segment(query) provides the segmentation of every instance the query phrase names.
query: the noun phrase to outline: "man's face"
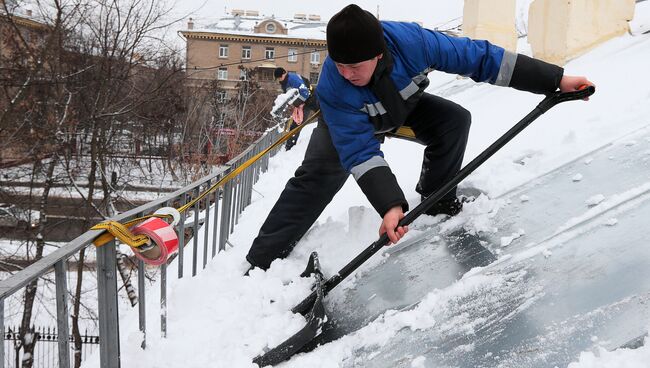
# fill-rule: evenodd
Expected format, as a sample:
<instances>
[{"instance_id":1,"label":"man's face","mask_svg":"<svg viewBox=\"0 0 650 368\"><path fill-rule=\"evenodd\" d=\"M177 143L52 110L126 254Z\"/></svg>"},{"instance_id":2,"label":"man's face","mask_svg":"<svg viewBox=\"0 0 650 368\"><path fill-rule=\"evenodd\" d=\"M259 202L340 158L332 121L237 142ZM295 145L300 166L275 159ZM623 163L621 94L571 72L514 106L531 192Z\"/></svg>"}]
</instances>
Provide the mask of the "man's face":
<instances>
[{"instance_id":1,"label":"man's face","mask_svg":"<svg viewBox=\"0 0 650 368\"><path fill-rule=\"evenodd\" d=\"M284 81L285 77L286 79L287 73L285 73L287 72L283 73L280 77L276 79L279 83L280 82Z\"/></svg>"},{"instance_id":2,"label":"man's face","mask_svg":"<svg viewBox=\"0 0 650 368\"><path fill-rule=\"evenodd\" d=\"M384 55L380 54L372 59L352 64L335 63L335 64L340 75L354 85L359 87L366 86L370 81L378 62Z\"/></svg>"}]
</instances>

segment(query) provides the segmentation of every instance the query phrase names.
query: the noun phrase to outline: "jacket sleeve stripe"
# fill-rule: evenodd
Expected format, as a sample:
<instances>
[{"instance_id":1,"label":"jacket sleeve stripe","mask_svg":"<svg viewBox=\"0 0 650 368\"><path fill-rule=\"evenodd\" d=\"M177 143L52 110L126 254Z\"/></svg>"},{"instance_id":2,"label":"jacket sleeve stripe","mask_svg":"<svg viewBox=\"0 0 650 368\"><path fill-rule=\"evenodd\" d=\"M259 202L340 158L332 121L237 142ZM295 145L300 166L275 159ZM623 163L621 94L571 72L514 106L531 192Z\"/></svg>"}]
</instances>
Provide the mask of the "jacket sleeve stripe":
<instances>
[{"instance_id":1,"label":"jacket sleeve stripe","mask_svg":"<svg viewBox=\"0 0 650 368\"><path fill-rule=\"evenodd\" d=\"M418 92L419 91L419 87L416 83L412 81L403 89L399 92L401 96L404 100L406 100L414 94Z\"/></svg>"},{"instance_id":2,"label":"jacket sleeve stripe","mask_svg":"<svg viewBox=\"0 0 650 368\"><path fill-rule=\"evenodd\" d=\"M504 86L506 87L510 85L511 80L514 70L518 55L505 49L504 52L500 67L497 78L494 84L498 86Z\"/></svg>"},{"instance_id":3,"label":"jacket sleeve stripe","mask_svg":"<svg viewBox=\"0 0 650 368\"><path fill-rule=\"evenodd\" d=\"M356 166L352 167L350 171L356 181L357 181L366 173L370 170L379 167L384 167L382 166L389 167L388 163L380 156L374 156L366 161Z\"/></svg>"},{"instance_id":4,"label":"jacket sleeve stripe","mask_svg":"<svg viewBox=\"0 0 650 368\"><path fill-rule=\"evenodd\" d=\"M366 113L370 116L373 117L379 115L383 115L387 113L381 102L377 102L373 104L365 104L365 106L360 110Z\"/></svg>"}]
</instances>

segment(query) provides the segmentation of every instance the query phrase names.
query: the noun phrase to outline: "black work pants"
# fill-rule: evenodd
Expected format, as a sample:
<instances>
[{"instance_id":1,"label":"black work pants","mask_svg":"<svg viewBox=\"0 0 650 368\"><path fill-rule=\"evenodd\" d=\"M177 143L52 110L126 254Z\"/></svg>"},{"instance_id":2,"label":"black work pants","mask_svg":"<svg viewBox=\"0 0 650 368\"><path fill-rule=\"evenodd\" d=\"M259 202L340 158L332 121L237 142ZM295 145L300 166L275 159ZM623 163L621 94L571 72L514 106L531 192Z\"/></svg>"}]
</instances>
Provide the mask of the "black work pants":
<instances>
[{"instance_id":1,"label":"black work pants","mask_svg":"<svg viewBox=\"0 0 650 368\"><path fill-rule=\"evenodd\" d=\"M349 175L342 167L336 150L331 140L327 125L321 120L313 132L302 164L297 170L294 177L290 179L260 230L258 236L253 243L246 258L254 266L267 269L273 260L286 257L319 216L345 182ZM415 132L416 140L426 146L420 179L415 191L425 196L431 194L459 171L462 162L471 120L470 113L459 105L445 99L425 93L409 116L407 125ZM455 196L455 189L448 196Z\"/></svg>"}]
</instances>

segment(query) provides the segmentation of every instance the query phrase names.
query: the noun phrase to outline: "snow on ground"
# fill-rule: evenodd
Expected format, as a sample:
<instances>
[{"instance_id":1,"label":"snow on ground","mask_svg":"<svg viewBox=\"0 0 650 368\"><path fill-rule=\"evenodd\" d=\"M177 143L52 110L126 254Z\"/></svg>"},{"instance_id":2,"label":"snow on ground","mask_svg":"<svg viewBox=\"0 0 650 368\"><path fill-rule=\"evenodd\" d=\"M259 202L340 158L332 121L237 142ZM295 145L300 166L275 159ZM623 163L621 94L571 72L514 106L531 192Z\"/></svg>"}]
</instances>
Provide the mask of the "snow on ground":
<instances>
[{"instance_id":1,"label":"snow on ground","mask_svg":"<svg viewBox=\"0 0 650 368\"><path fill-rule=\"evenodd\" d=\"M168 299L168 338L160 339L157 302L147 303L148 319L147 350L141 350L136 311L122 312L122 366L171 367L203 367L207 366L252 367L251 359L268 346L275 346L303 326L304 318L290 313L289 309L309 293L310 282L298 277L311 251L318 250L325 275L331 275L376 238L380 220L354 182L350 179L288 259L275 261L267 273L255 269L248 278L241 276L247 268L244 256L269 211L302 159L312 127L306 127L293 151L279 153L270 163L269 170L256 185L253 202L242 215L231 239L234 247L220 254L196 277L170 280ZM565 103L549 111L469 178L465 184L478 187L495 197L579 157L588 157L588 152L650 124L650 74L636 72L633 83L622 76L621 70L644 71L650 54L650 35L633 37L626 35L605 44L566 66L566 74L587 75L597 86L597 94L588 102ZM421 329L436 323L430 316L451 301L500 282L499 275L487 275L474 272L444 290L432 290L417 308L403 312L389 311L361 330L284 363L283 367L336 367L354 357L349 356L354 349L369 345L381 345L402 328ZM445 96L463 105L473 113L473 126L465 159L467 163L541 101L541 96L485 85L475 85L469 81L434 72L430 91ZM419 174L422 146L398 140L388 140L382 148L409 201L415 205L420 199L414 190ZM632 351L584 352L571 367L623 366L627 362L648 362L649 347ZM475 227L490 228L489 199L468 205L457 221L468 221L470 212ZM384 255L378 254L361 267L361 272L371 269ZM406 237L416 236L418 227L434 220L423 217ZM447 328L471 328L471 321L459 321ZM149 300L157 300L159 288L151 286ZM421 357L413 357L411 366L426 365ZM350 287L355 283L352 277L338 287ZM85 367L99 366L95 356ZM176 265L169 268L175 276ZM198 244L203 242L201 230ZM606 199L600 206L609 205Z\"/></svg>"},{"instance_id":2,"label":"snow on ground","mask_svg":"<svg viewBox=\"0 0 650 368\"><path fill-rule=\"evenodd\" d=\"M613 351L609 351L601 347L597 347L593 351L581 353L578 361L569 364L568 368L610 368L614 367L619 368L647 368L650 361L650 339L646 337L644 346L636 349L618 349Z\"/></svg>"}]
</instances>

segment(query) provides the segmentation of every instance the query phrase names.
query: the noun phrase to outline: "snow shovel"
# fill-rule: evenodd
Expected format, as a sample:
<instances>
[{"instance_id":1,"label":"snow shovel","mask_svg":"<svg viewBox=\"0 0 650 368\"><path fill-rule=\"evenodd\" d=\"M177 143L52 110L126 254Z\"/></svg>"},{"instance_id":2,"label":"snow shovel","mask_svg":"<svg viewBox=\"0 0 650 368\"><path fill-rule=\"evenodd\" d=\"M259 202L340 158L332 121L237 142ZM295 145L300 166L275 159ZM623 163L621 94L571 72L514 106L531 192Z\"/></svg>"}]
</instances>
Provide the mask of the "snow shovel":
<instances>
[{"instance_id":1,"label":"snow shovel","mask_svg":"<svg viewBox=\"0 0 650 368\"><path fill-rule=\"evenodd\" d=\"M308 276L314 273L317 280L310 295L293 308L291 312L303 314L307 319L306 326L280 345L254 358L253 362L261 366L274 365L286 360L299 351L319 334L326 319L323 298L335 287L390 241L385 232L380 238L365 249L339 271L325 282L318 266L318 258L316 252L313 252L309 260L307 268L301 276ZM540 116L556 105L563 102L585 99L595 93L595 87L584 85L577 91L564 93L558 92L548 95L526 116L491 145L463 168L448 182L410 211L406 215L397 226L405 226L410 224L437 202L517 135Z\"/></svg>"}]
</instances>

